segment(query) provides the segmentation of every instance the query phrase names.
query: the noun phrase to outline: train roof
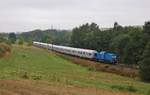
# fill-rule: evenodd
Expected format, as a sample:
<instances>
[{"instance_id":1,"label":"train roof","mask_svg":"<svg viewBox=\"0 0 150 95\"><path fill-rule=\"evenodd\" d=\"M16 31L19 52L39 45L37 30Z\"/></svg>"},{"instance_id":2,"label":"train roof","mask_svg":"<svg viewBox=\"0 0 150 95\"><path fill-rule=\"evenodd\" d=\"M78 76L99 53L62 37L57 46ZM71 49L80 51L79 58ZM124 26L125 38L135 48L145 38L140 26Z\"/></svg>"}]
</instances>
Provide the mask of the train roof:
<instances>
[{"instance_id":1,"label":"train roof","mask_svg":"<svg viewBox=\"0 0 150 95\"><path fill-rule=\"evenodd\" d=\"M91 53L96 53L98 51L87 49L76 48L72 47L64 46L52 45L55 47L66 49L71 50L79 51Z\"/></svg>"},{"instance_id":2,"label":"train roof","mask_svg":"<svg viewBox=\"0 0 150 95\"><path fill-rule=\"evenodd\" d=\"M96 53L97 51L96 50L84 49L71 47L66 46L62 46L50 44L39 42L35 42L34 40L34 43L46 45L48 45L59 48L71 50L79 51L91 53Z\"/></svg>"}]
</instances>

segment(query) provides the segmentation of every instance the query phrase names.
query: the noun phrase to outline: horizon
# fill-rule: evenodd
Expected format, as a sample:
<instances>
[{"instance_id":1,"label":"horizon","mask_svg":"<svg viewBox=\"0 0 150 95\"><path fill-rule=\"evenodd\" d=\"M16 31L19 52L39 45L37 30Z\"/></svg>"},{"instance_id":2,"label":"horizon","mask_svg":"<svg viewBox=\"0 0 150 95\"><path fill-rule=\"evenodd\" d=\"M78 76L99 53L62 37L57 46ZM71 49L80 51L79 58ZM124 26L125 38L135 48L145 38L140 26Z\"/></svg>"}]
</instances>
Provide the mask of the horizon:
<instances>
[{"instance_id":1,"label":"horizon","mask_svg":"<svg viewBox=\"0 0 150 95\"><path fill-rule=\"evenodd\" d=\"M45 30L56 30L56 31L62 31L65 30L65 31L69 31L69 32L72 31L73 28L72 29L56 29L54 28L52 29L52 28L46 28L46 29L32 29L27 31L20 31L20 32L15 31L15 32L0 32L0 33L16 33L16 34L19 34L19 33L24 33L24 32L31 32L31 31L35 31L35 30L41 30L41 31L45 31ZM140 28L143 27L144 24L143 25L128 25L128 26L123 26L121 25L122 27L129 27L129 26L132 26L132 27L140 27ZM101 27L99 26L99 29L103 31L103 30L106 30L114 27L113 26L112 27ZM76 26L77 27L81 26L81 25ZM82 24L83 25L83 24ZM119 25L120 25L120 24ZM75 28L75 27L74 28Z\"/></svg>"}]
</instances>

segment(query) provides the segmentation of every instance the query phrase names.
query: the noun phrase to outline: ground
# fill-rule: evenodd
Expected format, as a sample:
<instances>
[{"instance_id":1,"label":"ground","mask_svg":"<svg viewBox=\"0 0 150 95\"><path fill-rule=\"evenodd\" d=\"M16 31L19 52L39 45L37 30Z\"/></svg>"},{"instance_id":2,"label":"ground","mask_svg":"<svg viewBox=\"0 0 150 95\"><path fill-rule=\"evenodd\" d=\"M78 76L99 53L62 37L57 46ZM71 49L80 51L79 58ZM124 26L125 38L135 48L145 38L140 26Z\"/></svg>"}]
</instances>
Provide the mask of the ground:
<instances>
[{"instance_id":1,"label":"ground","mask_svg":"<svg viewBox=\"0 0 150 95\"><path fill-rule=\"evenodd\" d=\"M150 84L142 82L138 79L128 78L130 77L125 77L110 73L101 72L97 72L89 70L89 68L82 67L79 65L73 64L72 62L65 59L53 53L46 50L40 49L35 47L19 46L13 46L12 51L10 55L0 59L0 94L3 95L128 95L147 94L150 90Z\"/></svg>"},{"instance_id":2,"label":"ground","mask_svg":"<svg viewBox=\"0 0 150 95\"><path fill-rule=\"evenodd\" d=\"M136 95L131 93L126 92L112 91L107 90L103 89L99 89L87 87L70 86L62 85L57 85L51 84L47 82L41 81L18 80L1 80L0 83L0 95Z\"/></svg>"}]
</instances>

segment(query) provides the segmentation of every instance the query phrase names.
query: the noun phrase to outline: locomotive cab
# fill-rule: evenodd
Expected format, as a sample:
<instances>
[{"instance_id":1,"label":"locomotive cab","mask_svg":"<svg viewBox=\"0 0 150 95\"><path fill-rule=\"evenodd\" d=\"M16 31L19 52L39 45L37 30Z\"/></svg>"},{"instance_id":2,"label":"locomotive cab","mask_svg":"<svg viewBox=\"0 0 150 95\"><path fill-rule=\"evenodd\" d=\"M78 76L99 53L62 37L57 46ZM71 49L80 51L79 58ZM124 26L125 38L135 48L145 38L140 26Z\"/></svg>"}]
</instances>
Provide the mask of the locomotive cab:
<instances>
[{"instance_id":1,"label":"locomotive cab","mask_svg":"<svg viewBox=\"0 0 150 95\"><path fill-rule=\"evenodd\" d=\"M99 61L111 63L116 64L117 62L117 55L113 53L111 53L104 51L100 51L102 52L95 53L95 59Z\"/></svg>"}]
</instances>

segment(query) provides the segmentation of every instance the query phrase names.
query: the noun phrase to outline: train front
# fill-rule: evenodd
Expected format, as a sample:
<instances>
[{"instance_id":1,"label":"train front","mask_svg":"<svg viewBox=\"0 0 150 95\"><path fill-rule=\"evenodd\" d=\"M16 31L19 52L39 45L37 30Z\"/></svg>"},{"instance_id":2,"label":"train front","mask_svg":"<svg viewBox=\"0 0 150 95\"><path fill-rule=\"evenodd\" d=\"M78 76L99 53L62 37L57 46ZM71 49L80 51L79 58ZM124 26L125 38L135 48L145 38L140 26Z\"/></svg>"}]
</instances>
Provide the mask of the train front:
<instances>
[{"instance_id":1,"label":"train front","mask_svg":"<svg viewBox=\"0 0 150 95\"><path fill-rule=\"evenodd\" d=\"M116 64L117 62L117 55L116 54L104 51L100 51L102 52L97 52L95 55L95 59L99 61L102 61L107 63Z\"/></svg>"}]
</instances>

